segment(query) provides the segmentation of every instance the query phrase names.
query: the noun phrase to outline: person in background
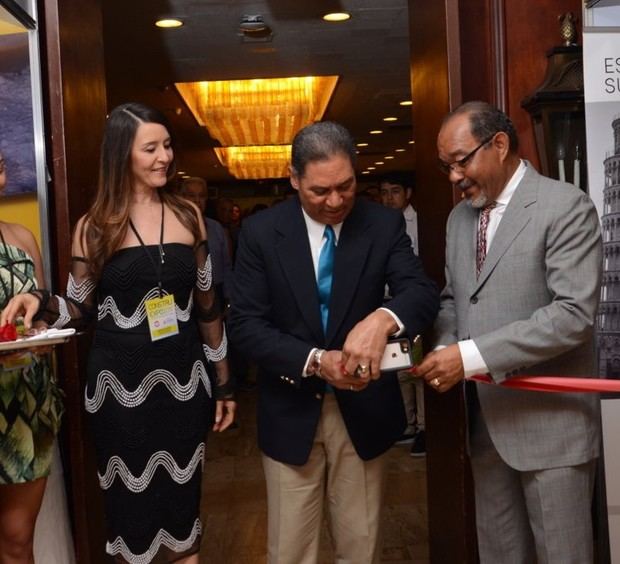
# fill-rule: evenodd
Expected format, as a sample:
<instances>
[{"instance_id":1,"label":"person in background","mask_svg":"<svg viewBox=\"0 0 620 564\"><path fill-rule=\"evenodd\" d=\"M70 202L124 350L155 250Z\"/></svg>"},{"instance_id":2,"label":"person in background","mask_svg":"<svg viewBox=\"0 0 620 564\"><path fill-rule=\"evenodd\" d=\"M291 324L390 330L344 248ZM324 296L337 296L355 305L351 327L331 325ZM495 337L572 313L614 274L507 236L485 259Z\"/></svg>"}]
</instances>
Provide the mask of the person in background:
<instances>
[{"instance_id":1,"label":"person in background","mask_svg":"<svg viewBox=\"0 0 620 564\"><path fill-rule=\"evenodd\" d=\"M211 253L213 268L213 279L215 288L222 303L227 310L230 300L233 275L230 238L227 232L217 220L204 216L206 228L209 235L209 248ZM228 344L228 359L231 378L236 390L250 391L256 386L248 380L249 367L247 362L232 343ZM203 178L191 177L183 180L181 187L181 195L193 201L204 213L208 194L207 183ZM239 423L233 422L230 428L237 428ZM226 215L227 204L222 207Z\"/></svg>"},{"instance_id":2,"label":"person in background","mask_svg":"<svg viewBox=\"0 0 620 564\"><path fill-rule=\"evenodd\" d=\"M233 203L230 214L230 222L228 228L232 244L233 254L233 261L236 255L240 230L241 229L242 215L240 206L234 203Z\"/></svg>"},{"instance_id":3,"label":"person in background","mask_svg":"<svg viewBox=\"0 0 620 564\"><path fill-rule=\"evenodd\" d=\"M0 562L28 564L33 562L33 543L35 524L51 468L55 438L60 426L63 404L54 376L49 356L39 348L31 351L8 353L0 356L0 472ZM45 280L40 252L33 234L22 225L0 221L0 311L16 295L45 286ZM6 161L0 153L0 196L6 187Z\"/></svg>"},{"instance_id":4,"label":"person in background","mask_svg":"<svg viewBox=\"0 0 620 564\"><path fill-rule=\"evenodd\" d=\"M249 214L249 215L253 215L261 211L268 209L269 207L267 204L263 203L256 203L252 208Z\"/></svg>"},{"instance_id":5,"label":"person in background","mask_svg":"<svg viewBox=\"0 0 620 564\"><path fill-rule=\"evenodd\" d=\"M142 104L130 103L116 107L107 118L102 145L98 189L94 203L79 221L73 237L73 266L64 298L38 289L14 297L1 313L2 324L23 313L26 327L35 316L49 325L83 328L96 319L95 333L88 360L85 395L86 409L94 438L99 480L104 496L108 538L106 550L116 561L137 564L164 562L197 564L201 538L200 501L203 462L208 428L221 432L233 422L235 407L226 357L226 338L220 309L212 282L212 266L202 214L194 204L176 195L168 186L175 173L173 141L167 121L161 113ZM216 376L212 384L205 367L208 360L215 368Z\"/></svg>"},{"instance_id":6,"label":"person in background","mask_svg":"<svg viewBox=\"0 0 620 564\"><path fill-rule=\"evenodd\" d=\"M411 444L410 454L415 457L424 456L426 452L425 439L424 379L414 378L409 371L399 371L398 375L404 402L408 423L407 428L397 444ZM402 173L393 173L383 178L380 183L380 189L381 203L386 206L401 211L405 220L407 234L411 241L411 245L416 255L418 254L418 239L417 214L411 203L413 192L413 182L410 175Z\"/></svg>"},{"instance_id":7,"label":"person in background","mask_svg":"<svg viewBox=\"0 0 620 564\"><path fill-rule=\"evenodd\" d=\"M368 199L371 201L378 203L382 203L380 191L380 187L377 185L371 185L364 188L359 192L358 196L360 196Z\"/></svg>"},{"instance_id":8,"label":"person in background","mask_svg":"<svg viewBox=\"0 0 620 564\"><path fill-rule=\"evenodd\" d=\"M389 335L418 334L432 324L438 305L438 292L412 251L401 213L361 199L356 201L355 145L347 129L333 122L319 122L299 130L292 144L291 182L298 195L244 220L235 269L235 279L229 326L232 341L258 365L258 439L267 483L268 505L268 563L273 564L316 564L324 505L329 512L331 532L338 561L359 564L378 563L380 555L380 526L386 463L385 454L407 426L396 373L380 372L380 363ZM382 307L386 282L393 297L388 309Z\"/></svg>"},{"instance_id":9,"label":"person in background","mask_svg":"<svg viewBox=\"0 0 620 564\"><path fill-rule=\"evenodd\" d=\"M227 197L218 197L216 204L216 218L225 229L230 241L233 264L236 254L240 225L240 219L241 215L239 206L234 203L233 200Z\"/></svg>"},{"instance_id":10,"label":"person in background","mask_svg":"<svg viewBox=\"0 0 620 564\"><path fill-rule=\"evenodd\" d=\"M209 248L211 255L213 270L213 282L220 302L225 305L229 303L232 280L232 267L230 249L226 232L218 221L210 218L205 215L208 193L207 181L199 177L184 178L180 186L180 195L195 203L202 212L208 234Z\"/></svg>"},{"instance_id":11,"label":"person in background","mask_svg":"<svg viewBox=\"0 0 620 564\"><path fill-rule=\"evenodd\" d=\"M237 204L233 204L230 215L231 219L230 223L231 227L235 227L239 230L242 219L241 207Z\"/></svg>"},{"instance_id":12,"label":"person in background","mask_svg":"<svg viewBox=\"0 0 620 564\"><path fill-rule=\"evenodd\" d=\"M231 223L232 210L234 203L230 198L224 197L218 197L216 203L216 218L222 225L226 229L228 229Z\"/></svg>"},{"instance_id":13,"label":"person in background","mask_svg":"<svg viewBox=\"0 0 620 564\"><path fill-rule=\"evenodd\" d=\"M593 563L593 538L591 509L596 463L600 448L600 403L597 393L537 393L500 386L517 375L592 376L596 373L593 338L601 285L602 247L598 213L589 197L573 185L546 178L518 156L518 138L512 122L504 112L486 102L469 102L455 109L444 120L437 139L440 166L465 199L452 210L447 223L446 285L442 293L440 313L435 324L437 350L428 354L416 370L434 390L443 393L466 380L469 423L469 448L474 480L479 553L481 564L511 563L584 564ZM479 383L470 379L473 375L486 375L490 383Z\"/></svg>"},{"instance_id":14,"label":"person in background","mask_svg":"<svg viewBox=\"0 0 620 564\"><path fill-rule=\"evenodd\" d=\"M384 177L380 183L380 197L381 203L385 206L400 210L402 213L406 223L406 231L411 240L411 245L416 255L419 255L418 244L418 226L417 213L412 204L412 198L414 193L413 180L410 174L400 173L392 173Z\"/></svg>"}]
</instances>

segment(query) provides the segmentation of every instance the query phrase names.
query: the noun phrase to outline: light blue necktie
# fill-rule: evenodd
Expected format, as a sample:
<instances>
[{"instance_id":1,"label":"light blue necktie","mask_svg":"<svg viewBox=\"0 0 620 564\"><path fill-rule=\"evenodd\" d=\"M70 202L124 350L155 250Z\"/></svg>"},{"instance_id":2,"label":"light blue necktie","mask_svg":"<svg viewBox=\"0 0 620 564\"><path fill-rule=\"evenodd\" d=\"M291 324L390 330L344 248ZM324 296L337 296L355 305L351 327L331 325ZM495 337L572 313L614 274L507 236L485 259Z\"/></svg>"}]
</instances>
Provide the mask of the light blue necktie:
<instances>
[{"instance_id":1,"label":"light blue necktie","mask_svg":"<svg viewBox=\"0 0 620 564\"><path fill-rule=\"evenodd\" d=\"M336 245L335 246L336 239L334 231L331 225L326 225L324 233L326 240L321 250L318 263L317 284L318 288L321 316L324 333L326 333L329 313L329 304L331 293L333 273L334 258Z\"/></svg>"}]
</instances>

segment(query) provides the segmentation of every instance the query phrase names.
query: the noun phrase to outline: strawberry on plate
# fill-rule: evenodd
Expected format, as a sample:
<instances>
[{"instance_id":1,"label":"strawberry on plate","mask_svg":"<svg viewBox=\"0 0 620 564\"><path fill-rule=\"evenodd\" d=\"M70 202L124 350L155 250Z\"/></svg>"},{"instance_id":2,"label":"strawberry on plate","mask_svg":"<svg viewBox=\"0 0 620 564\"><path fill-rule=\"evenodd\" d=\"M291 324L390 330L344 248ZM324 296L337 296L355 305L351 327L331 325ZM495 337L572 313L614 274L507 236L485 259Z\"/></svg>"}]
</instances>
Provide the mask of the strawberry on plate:
<instances>
[{"instance_id":1,"label":"strawberry on plate","mask_svg":"<svg viewBox=\"0 0 620 564\"><path fill-rule=\"evenodd\" d=\"M4 342L13 341L17 339L18 336L17 327L13 324L8 323L1 327L0 328L0 342Z\"/></svg>"}]
</instances>

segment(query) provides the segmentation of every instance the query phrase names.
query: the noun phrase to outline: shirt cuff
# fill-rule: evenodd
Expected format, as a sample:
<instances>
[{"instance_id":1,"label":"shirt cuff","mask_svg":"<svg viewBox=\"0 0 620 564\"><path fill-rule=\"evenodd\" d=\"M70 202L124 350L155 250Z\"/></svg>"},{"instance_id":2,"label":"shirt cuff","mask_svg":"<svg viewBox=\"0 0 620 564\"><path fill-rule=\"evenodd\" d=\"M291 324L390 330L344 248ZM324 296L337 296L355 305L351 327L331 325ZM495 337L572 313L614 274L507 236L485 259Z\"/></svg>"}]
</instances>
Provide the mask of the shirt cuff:
<instances>
[{"instance_id":1,"label":"shirt cuff","mask_svg":"<svg viewBox=\"0 0 620 564\"><path fill-rule=\"evenodd\" d=\"M304 378L308 376L307 371L312 358L315 353L318 349L315 347L316 348L312 348L310 352L304 365L303 371L302 372L301 377Z\"/></svg>"},{"instance_id":2,"label":"shirt cuff","mask_svg":"<svg viewBox=\"0 0 620 564\"><path fill-rule=\"evenodd\" d=\"M458 343L463 365L465 380L477 374L487 374L489 371L487 365L482 357L478 348L473 340L469 339L470 340L459 341Z\"/></svg>"},{"instance_id":3,"label":"shirt cuff","mask_svg":"<svg viewBox=\"0 0 620 564\"><path fill-rule=\"evenodd\" d=\"M390 335L390 337L396 337L401 335L405 330L404 324L401 321L395 313L389 309L385 307L380 307L379 310L382 310L390 314L396 323L398 327L398 330Z\"/></svg>"}]
</instances>

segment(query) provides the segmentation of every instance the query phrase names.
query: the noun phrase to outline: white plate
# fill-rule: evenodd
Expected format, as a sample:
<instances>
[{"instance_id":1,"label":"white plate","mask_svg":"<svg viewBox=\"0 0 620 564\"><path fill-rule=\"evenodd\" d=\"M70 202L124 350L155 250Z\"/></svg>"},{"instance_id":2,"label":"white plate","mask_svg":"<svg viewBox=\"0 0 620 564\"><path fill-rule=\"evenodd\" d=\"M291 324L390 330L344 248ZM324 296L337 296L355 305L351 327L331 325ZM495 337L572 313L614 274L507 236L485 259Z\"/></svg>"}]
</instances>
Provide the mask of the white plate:
<instances>
[{"instance_id":1,"label":"white plate","mask_svg":"<svg viewBox=\"0 0 620 564\"><path fill-rule=\"evenodd\" d=\"M13 341L0 342L0 352L4 352L34 347L44 346L48 346L65 343L71 336L75 335L75 329L50 329L33 336L21 338Z\"/></svg>"}]
</instances>

